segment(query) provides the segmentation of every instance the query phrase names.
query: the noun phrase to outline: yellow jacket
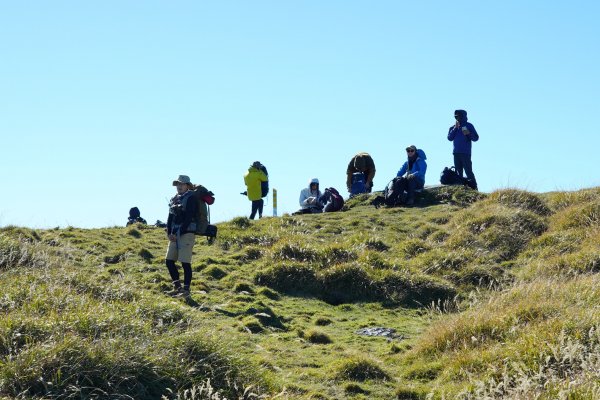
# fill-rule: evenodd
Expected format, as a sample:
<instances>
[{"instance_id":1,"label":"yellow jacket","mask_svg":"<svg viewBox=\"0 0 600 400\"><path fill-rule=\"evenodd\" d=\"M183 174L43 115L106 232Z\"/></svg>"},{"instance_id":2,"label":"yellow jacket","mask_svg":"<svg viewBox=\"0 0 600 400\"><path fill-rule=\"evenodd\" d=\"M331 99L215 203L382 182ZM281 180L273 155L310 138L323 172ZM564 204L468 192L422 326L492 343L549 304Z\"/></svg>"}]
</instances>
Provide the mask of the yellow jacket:
<instances>
[{"instance_id":1,"label":"yellow jacket","mask_svg":"<svg viewBox=\"0 0 600 400\"><path fill-rule=\"evenodd\" d=\"M251 166L245 174L244 177L244 181L247 188L247 196L250 201L260 200L262 196L261 183L268 181L268 178L264 172L252 166Z\"/></svg>"}]
</instances>

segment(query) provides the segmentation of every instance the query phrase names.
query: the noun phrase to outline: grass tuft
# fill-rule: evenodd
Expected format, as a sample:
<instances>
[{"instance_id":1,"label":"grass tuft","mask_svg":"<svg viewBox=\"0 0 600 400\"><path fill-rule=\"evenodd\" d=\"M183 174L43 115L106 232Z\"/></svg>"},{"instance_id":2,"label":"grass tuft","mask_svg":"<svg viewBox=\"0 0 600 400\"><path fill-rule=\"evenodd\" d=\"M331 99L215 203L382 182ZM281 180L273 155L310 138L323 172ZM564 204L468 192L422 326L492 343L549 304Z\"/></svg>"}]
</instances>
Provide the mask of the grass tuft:
<instances>
[{"instance_id":1,"label":"grass tuft","mask_svg":"<svg viewBox=\"0 0 600 400\"><path fill-rule=\"evenodd\" d=\"M332 343L332 341L330 337L325 333L324 332L312 329L307 332L304 333L304 338L311 343L316 344L328 344Z\"/></svg>"},{"instance_id":2,"label":"grass tuft","mask_svg":"<svg viewBox=\"0 0 600 400\"><path fill-rule=\"evenodd\" d=\"M343 380L347 380L363 382L369 380L389 380L390 376L378 365L372 361L361 357L355 357L353 358L345 359L338 363L334 368L335 374L335 378Z\"/></svg>"}]
</instances>

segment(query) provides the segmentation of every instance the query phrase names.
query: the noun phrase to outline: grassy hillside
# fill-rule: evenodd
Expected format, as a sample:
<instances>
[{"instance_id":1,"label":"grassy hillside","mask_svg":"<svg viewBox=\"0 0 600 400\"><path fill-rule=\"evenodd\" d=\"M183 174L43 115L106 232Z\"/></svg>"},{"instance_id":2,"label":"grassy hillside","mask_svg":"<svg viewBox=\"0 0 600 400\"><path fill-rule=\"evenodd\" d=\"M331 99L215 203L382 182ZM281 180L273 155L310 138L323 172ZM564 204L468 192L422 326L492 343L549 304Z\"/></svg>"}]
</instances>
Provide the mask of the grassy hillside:
<instances>
[{"instance_id":1,"label":"grassy hillside","mask_svg":"<svg viewBox=\"0 0 600 400\"><path fill-rule=\"evenodd\" d=\"M199 238L195 251L191 300L172 298L165 294L171 287L163 258L167 245L163 230L141 225L124 228L32 230L8 226L0 231L0 398L270 399L413 399L494 398L600 399L600 278L600 188L567 193L534 194L516 190L501 190L485 196L463 188L446 187L425 194L416 208L373 208L367 195L349 201L346 212L264 219L256 222L241 217L219 225L219 238L212 246ZM386 337L360 335L360 330L377 326L395 330Z\"/></svg>"}]
</instances>

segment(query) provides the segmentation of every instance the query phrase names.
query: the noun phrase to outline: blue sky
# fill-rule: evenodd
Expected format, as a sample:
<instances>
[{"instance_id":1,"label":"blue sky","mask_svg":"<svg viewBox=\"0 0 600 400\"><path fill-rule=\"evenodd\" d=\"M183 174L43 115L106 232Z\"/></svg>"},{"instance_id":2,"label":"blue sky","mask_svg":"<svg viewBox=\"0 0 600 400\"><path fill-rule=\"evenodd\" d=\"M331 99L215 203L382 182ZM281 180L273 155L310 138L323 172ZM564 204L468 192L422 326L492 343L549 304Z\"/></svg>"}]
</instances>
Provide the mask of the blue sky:
<instances>
[{"instance_id":1,"label":"blue sky","mask_svg":"<svg viewBox=\"0 0 600 400\"><path fill-rule=\"evenodd\" d=\"M167 219L167 199L175 193L171 181L181 173L215 191L217 200L211 210L214 223L250 213L250 203L243 196L243 174L252 161L260 160L269 168L271 185L279 190L279 215L298 209L298 194L312 176L320 178L323 187L345 188L345 167L354 153L365 150L373 155L377 168L375 189L382 189L406 159L405 146L415 144L428 155L427 184L437 184L442 167L452 165L452 144L445 139L456 108L466 109L481 138L473 147L474 170L482 192L511 187L541 192L600 186L597 151L600 147L600 31L598 2L367 1L173 1L114 1L92 2L60 1L0 1L0 226L12 224L33 227L100 227L124 224L131 206L138 206L148 222ZM272 198L265 203L271 215Z\"/></svg>"}]
</instances>

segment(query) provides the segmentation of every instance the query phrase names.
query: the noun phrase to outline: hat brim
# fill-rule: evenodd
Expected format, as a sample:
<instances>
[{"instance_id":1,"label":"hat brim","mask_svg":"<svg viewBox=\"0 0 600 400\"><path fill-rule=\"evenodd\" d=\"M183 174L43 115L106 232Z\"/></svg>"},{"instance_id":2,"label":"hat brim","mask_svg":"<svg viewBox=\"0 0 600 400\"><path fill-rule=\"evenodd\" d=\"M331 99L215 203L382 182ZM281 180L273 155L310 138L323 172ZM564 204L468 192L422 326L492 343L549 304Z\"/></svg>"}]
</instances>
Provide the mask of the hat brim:
<instances>
[{"instance_id":1,"label":"hat brim","mask_svg":"<svg viewBox=\"0 0 600 400\"><path fill-rule=\"evenodd\" d=\"M177 186L177 184L182 183L182 184L186 184L190 186L192 186L192 183L190 182L183 182L175 180L174 182L173 180L172 186Z\"/></svg>"}]
</instances>

